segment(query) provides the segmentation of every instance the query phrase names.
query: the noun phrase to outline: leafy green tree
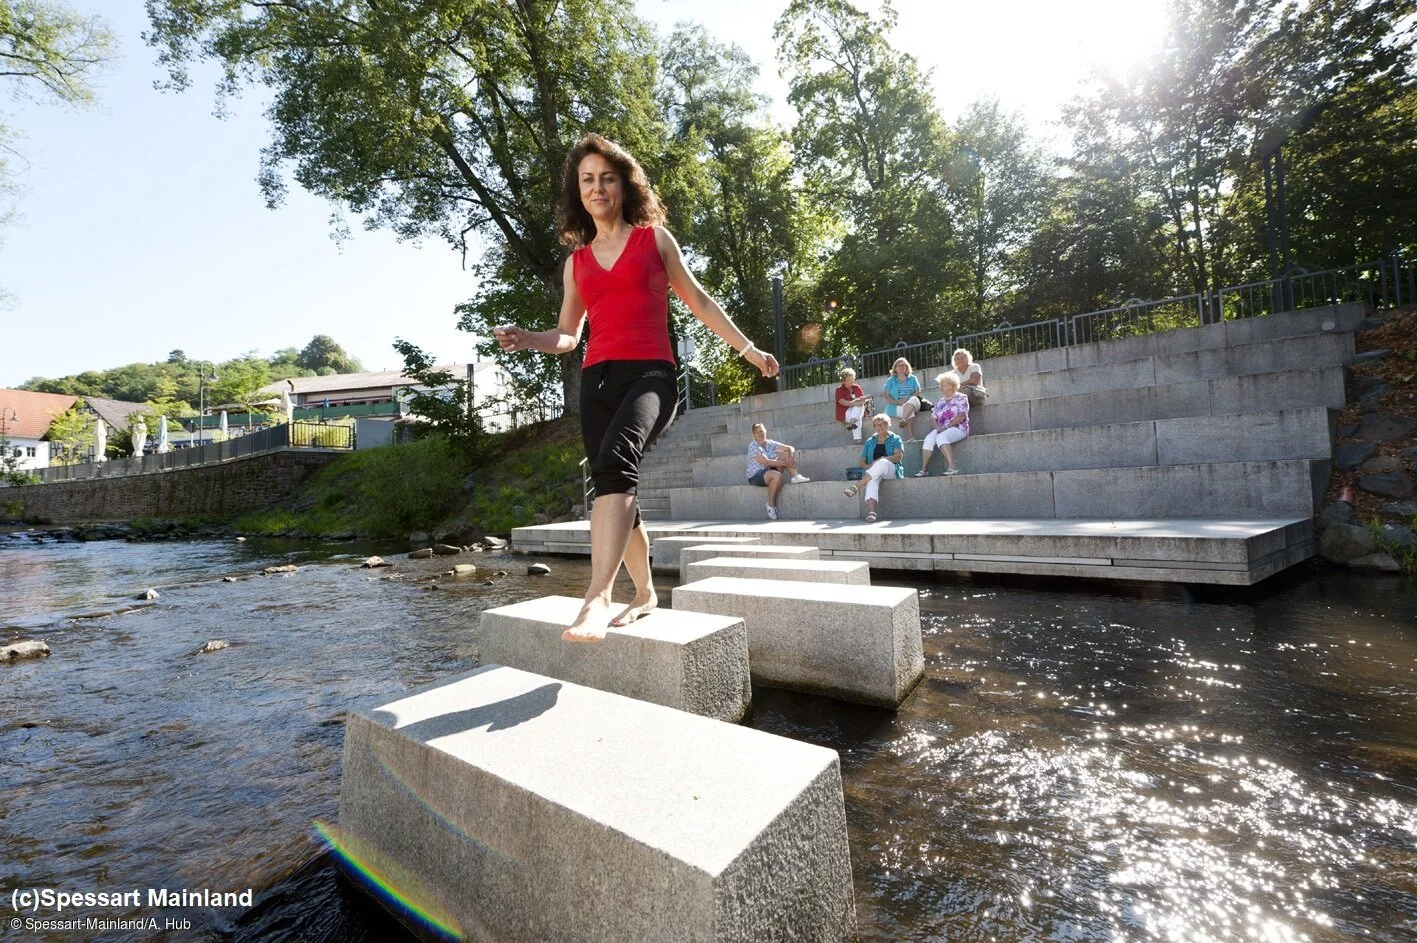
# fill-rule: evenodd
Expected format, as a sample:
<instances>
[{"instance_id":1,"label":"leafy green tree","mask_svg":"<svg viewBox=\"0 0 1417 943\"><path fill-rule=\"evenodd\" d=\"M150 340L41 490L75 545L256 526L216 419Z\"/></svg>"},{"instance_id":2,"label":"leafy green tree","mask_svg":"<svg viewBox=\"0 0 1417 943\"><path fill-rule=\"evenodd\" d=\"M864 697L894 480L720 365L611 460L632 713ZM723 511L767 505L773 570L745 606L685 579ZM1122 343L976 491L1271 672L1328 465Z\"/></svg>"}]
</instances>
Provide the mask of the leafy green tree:
<instances>
[{"instance_id":1,"label":"leafy green tree","mask_svg":"<svg viewBox=\"0 0 1417 943\"><path fill-rule=\"evenodd\" d=\"M316 335L297 356L296 363L300 368L318 373L327 369L332 373L351 373L358 372L362 369L358 361L348 356L342 347L327 335Z\"/></svg>"},{"instance_id":2,"label":"leafy green tree","mask_svg":"<svg viewBox=\"0 0 1417 943\"><path fill-rule=\"evenodd\" d=\"M426 420L428 431L445 437L462 455L470 457L478 454L487 447L488 437L483 428L478 410L470 407L470 393L466 379L436 368L434 359L418 347L398 338L393 345L405 361L403 373L423 388L411 391L406 403L411 413Z\"/></svg>"},{"instance_id":3,"label":"leafy green tree","mask_svg":"<svg viewBox=\"0 0 1417 943\"><path fill-rule=\"evenodd\" d=\"M954 149L946 174L955 229L954 251L966 276L952 291L948 307L958 313L955 330L987 328L1000 316L1010 315L1023 294L1026 263L1021 255L1034 231L1042 224L1051 187L1049 168L1039 148L1031 141L1021 117L1002 113L996 100L975 101L954 127Z\"/></svg>"},{"instance_id":4,"label":"leafy green tree","mask_svg":"<svg viewBox=\"0 0 1417 943\"><path fill-rule=\"evenodd\" d=\"M93 79L115 53L114 36L99 16L79 14L63 3L51 0L0 0L0 77L16 96L38 101L51 101L78 107L94 103ZM0 112L0 230L14 215L13 201L17 190L9 162L16 153L13 133ZM0 289L0 303L8 297Z\"/></svg>"},{"instance_id":5,"label":"leafy green tree","mask_svg":"<svg viewBox=\"0 0 1417 943\"><path fill-rule=\"evenodd\" d=\"M758 69L740 48L714 42L700 26L682 27L665 41L661 99L670 124L672 145L666 163L675 162L676 171L666 175L685 192L664 194L674 205L687 208L686 217L673 222L696 274L744 332L765 346L771 345L774 329L771 278L777 273L790 285L812 276L821 232L829 225L796 192L789 137L768 120L763 99L751 89ZM675 305L677 333L696 337L701 360L724 393L747 393L762 377L720 344L686 311ZM788 351L801 359L815 351L791 344ZM787 322L793 339L800 338L801 320Z\"/></svg>"},{"instance_id":6,"label":"leafy green tree","mask_svg":"<svg viewBox=\"0 0 1417 943\"><path fill-rule=\"evenodd\" d=\"M210 396L218 403L240 404L247 412L247 423L249 428L253 414L268 414L270 394L262 391L270 382L269 367L264 359L251 355L221 363L218 368L219 380L212 386ZM209 398L208 406L214 405Z\"/></svg>"},{"instance_id":7,"label":"leafy green tree","mask_svg":"<svg viewBox=\"0 0 1417 943\"><path fill-rule=\"evenodd\" d=\"M50 464L55 465L71 465L87 460L89 450L96 442L95 416L79 409L76 405L55 417L47 434L50 445Z\"/></svg>"},{"instance_id":8,"label":"leafy green tree","mask_svg":"<svg viewBox=\"0 0 1417 943\"><path fill-rule=\"evenodd\" d=\"M928 90L928 78L911 57L893 48L885 37L897 22L894 10L885 2L877 19L844 0L793 0L777 22L778 59L789 84L789 101L799 112L793 138L809 198L842 214L844 232L824 271L821 286L854 326L860 344L881 347L900 339L921 340L941 335L947 326L941 303L943 293L958 276L940 262L948 256L951 231L943 168L950 137Z\"/></svg>"},{"instance_id":9,"label":"leafy green tree","mask_svg":"<svg viewBox=\"0 0 1417 943\"><path fill-rule=\"evenodd\" d=\"M149 0L150 34L176 88L188 85L187 65L212 60L224 71L219 93L232 94L251 82L269 91L272 140L263 153L262 185L270 205L280 204L288 176L305 189L364 216L366 225L387 227L403 238L440 237L465 253L471 244L482 251L473 269L482 287L460 310L462 327L484 336L511 311L529 328L548 328L556 318L564 253L555 239L552 215L562 161L571 143L584 131L596 130L618 139L652 165L663 149L663 124L653 105L655 50L653 37L627 4L582 0L427 0L417 3L386 3L373 0L295 0L257 5L218 0ZM501 360L527 391L561 380L568 404L577 402L575 357L549 359L524 355Z\"/></svg>"}]
</instances>

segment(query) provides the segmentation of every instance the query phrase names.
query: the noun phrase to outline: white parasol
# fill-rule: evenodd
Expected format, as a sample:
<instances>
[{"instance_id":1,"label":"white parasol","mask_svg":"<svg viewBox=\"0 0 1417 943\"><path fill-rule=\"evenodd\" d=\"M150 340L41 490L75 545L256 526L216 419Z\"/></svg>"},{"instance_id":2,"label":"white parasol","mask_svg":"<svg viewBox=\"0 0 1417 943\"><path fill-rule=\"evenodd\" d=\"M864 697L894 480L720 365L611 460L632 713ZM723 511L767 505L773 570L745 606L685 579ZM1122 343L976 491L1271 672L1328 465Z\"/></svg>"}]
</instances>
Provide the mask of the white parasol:
<instances>
[{"instance_id":1,"label":"white parasol","mask_svg":"<svg viewBox=\"0 0 1417 943\"><path fill-rule=\"evenodd\" d=\"M171 446L169 440L168 427L166 415L160 417L157 446L155 451L160 454L171 451Z\"/></svg>"},{"instance_id":2,"label":"white parasol","mask_svg":"<svg viewBox=\"0 0 1417 943\"><path fill-rule=\"evenodd\" d=\"M293 417L294 405L288 388L281 389L280 403L280 407L285 417L286 423L293 422Z\"/></svg>"},{"instance_id":3,"label":"white parasol","mask_svg":"<svg viewBox=\"0 0 1417 943\"><path fill-rule=\"evenodd\" d=\"M95 456L94 461L99 462L106 462L107 432L106 424L102 418L96 417L95 436Z\"/></svg>"},{"instance_id":4,"label":"white parasol","mask_svg":"<svg viewBox=\"0 0 1417 943\"><path fill-rule=\"evenodd\" d=\"M226 410L221 410L219 416L219 431L222 435L224 437L228 436L228 419Z\"/></svg>"}]
</instances>

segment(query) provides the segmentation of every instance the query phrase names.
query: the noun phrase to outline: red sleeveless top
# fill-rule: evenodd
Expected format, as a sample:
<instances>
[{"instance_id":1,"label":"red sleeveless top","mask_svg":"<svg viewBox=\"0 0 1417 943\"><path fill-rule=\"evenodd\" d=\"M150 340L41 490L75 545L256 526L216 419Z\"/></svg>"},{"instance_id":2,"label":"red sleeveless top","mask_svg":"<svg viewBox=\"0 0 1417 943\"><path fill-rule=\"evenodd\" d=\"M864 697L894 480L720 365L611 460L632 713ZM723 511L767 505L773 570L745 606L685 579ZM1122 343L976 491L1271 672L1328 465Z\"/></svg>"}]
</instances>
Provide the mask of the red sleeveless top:
<instances>
[{"instance_id":1,"label":"red sleeveless top","mask_svg":"<svg viewBox=\"0 0 1417 943\"><path fill-rule=\"evenodd\" d=\"M589 245L580 248L572 256L573 278L587 310L590 334L583 366L610 360L662 360L675 363L669 335L667 274L658 251L653 227L636 227L632 231L620 256L608 271L596 259Z\"/></svg>"}]
</instances>

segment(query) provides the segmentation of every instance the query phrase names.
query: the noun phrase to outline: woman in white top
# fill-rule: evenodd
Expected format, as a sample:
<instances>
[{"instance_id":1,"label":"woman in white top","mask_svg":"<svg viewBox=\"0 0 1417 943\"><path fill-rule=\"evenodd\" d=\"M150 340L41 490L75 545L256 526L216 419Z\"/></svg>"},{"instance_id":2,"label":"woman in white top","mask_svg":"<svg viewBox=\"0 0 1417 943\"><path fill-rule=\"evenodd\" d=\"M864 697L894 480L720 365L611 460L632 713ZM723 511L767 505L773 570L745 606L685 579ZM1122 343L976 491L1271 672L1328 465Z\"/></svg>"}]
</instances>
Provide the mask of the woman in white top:
<instances>
[{"instance_id":1,"label":"woman in white top","mask_svg":"<svg viewBox=\"0 0 1417 943\"><path fill-rule=\"evenodd\" d=\"M987 396L980 365L973 361L972 354L966 349L960 348L953 353L952 360L954 371L959 378L960 391L964 393L972 406L981 406Z\"/></svg>"}]
</instances>

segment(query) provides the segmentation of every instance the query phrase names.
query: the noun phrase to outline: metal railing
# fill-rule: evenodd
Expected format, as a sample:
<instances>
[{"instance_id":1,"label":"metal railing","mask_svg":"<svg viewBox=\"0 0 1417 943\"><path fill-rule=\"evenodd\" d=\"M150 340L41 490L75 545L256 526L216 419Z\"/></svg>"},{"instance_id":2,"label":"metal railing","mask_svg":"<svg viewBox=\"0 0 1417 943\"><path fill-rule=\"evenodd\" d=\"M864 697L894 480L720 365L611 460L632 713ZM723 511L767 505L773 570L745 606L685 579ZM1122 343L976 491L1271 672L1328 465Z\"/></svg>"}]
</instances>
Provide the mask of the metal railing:
<instances>
[{"instance_id":1,"label":"metal railing","mask_svg":"<svg viewBox=\"0 0 1417 943\"><path fill-rule=\"evenodd\" d=\"M684 366L677 375L677 413L682 415L695 408L704 408L716 405L717 399L716 382L689 366Z\"/></svg>"},{"instance_id":2,"label":"metal railing","mask_svg":"<svg viewBox=\"0 0 1417 943\"><path fill-rule=\"evenodd\" d=\"M832 358L813 358L805 362L779 367L780 388L785 390L839 382L841 370L848 367L855 369L855 360L850 355Z\"/></svg>"},{"instance_id":3,"label":"metal railing","mask_svg":"<svg viewBox=\"0 0 1417 943\"><path fill-rule=\"evenodd\" d=\"M953 338L950 344L951 351L962 348L969 350L973 358L980 360L1034 352L1064 346L1064 322L1059 318L1016 326L1006 325L987 331L961 335Z\"/></svg>"},{"instance_id":4,"label":"metal railing","mask_svg":"<svg viewBox=\"0 0 1417 943\"><path fill-rule=\"evenodd\" d=\"M948 367L950 352L947 340L941 339L921 343L909 344L902 341L892 347L866 352L855 357L858 375L863 377L889 374L896 361L903 357L911 364L912 370L929 370Z\"/></svg>"},{"instance_id":5,"label":"metal railing","mask_svg":"<svg viewBox=\"0 0 1417 943\"><path fill-rule=\"evenodd\" d=\"M975 359L982 360L1138 335L1196 327L1209 323L1350 302L1365 302L1379 309L1417 303L1417 262L1396 256L1372 264L1347 266L1313 273L1298 269L1283 278L1224 287L1210 294L1197 293L1150 301L1135 298L1118 307L1016 326L1007 324L988 330L927 342L808 361L781 367L779 390L836 383L842 367L852 367L860 377L884 376L898 357L905 356L915 369L949 368L953 349L968 348Z\"/></svg>"},{"instance_id":6,"label":"metal railing","mask_svg":"<svg viewBox=\"0 0 1417 943\"><path fill-rule=\"evenodd\" d=\"M1118 307L1074 316L1068 319L1068 338L1073 345L1200 326L1205 323L1206 305L1204 295L1197 293L1148 302L1135 298Z\"/></svg>"},{"instance_id":7,"label":"metal railing","mask_svg":"<svg viewBox=\"0 0 1417 943\"><path fill-rule=\"evenodd\" d=\"M64 466L52 466L31 472L42 482L120 477L219 463L238 458L290 448L314 448L352 450L357 442L353 426L298 422L277 425L219 442L196 447L175 449L169 452Z\"/></svg>"},{"instance_id":8,"label":"metal railing","mask_svg":"<svg viewBox=\"0 0 1417 943\"><path fill-rule=\"evenodd\" d=\"M579 463L583 480L583 504L588 520L591 510L592 503L595 497L595 487L591 480L589 470L590 464L589 459L582 457Z\"/></svg>"}]
</instances>

